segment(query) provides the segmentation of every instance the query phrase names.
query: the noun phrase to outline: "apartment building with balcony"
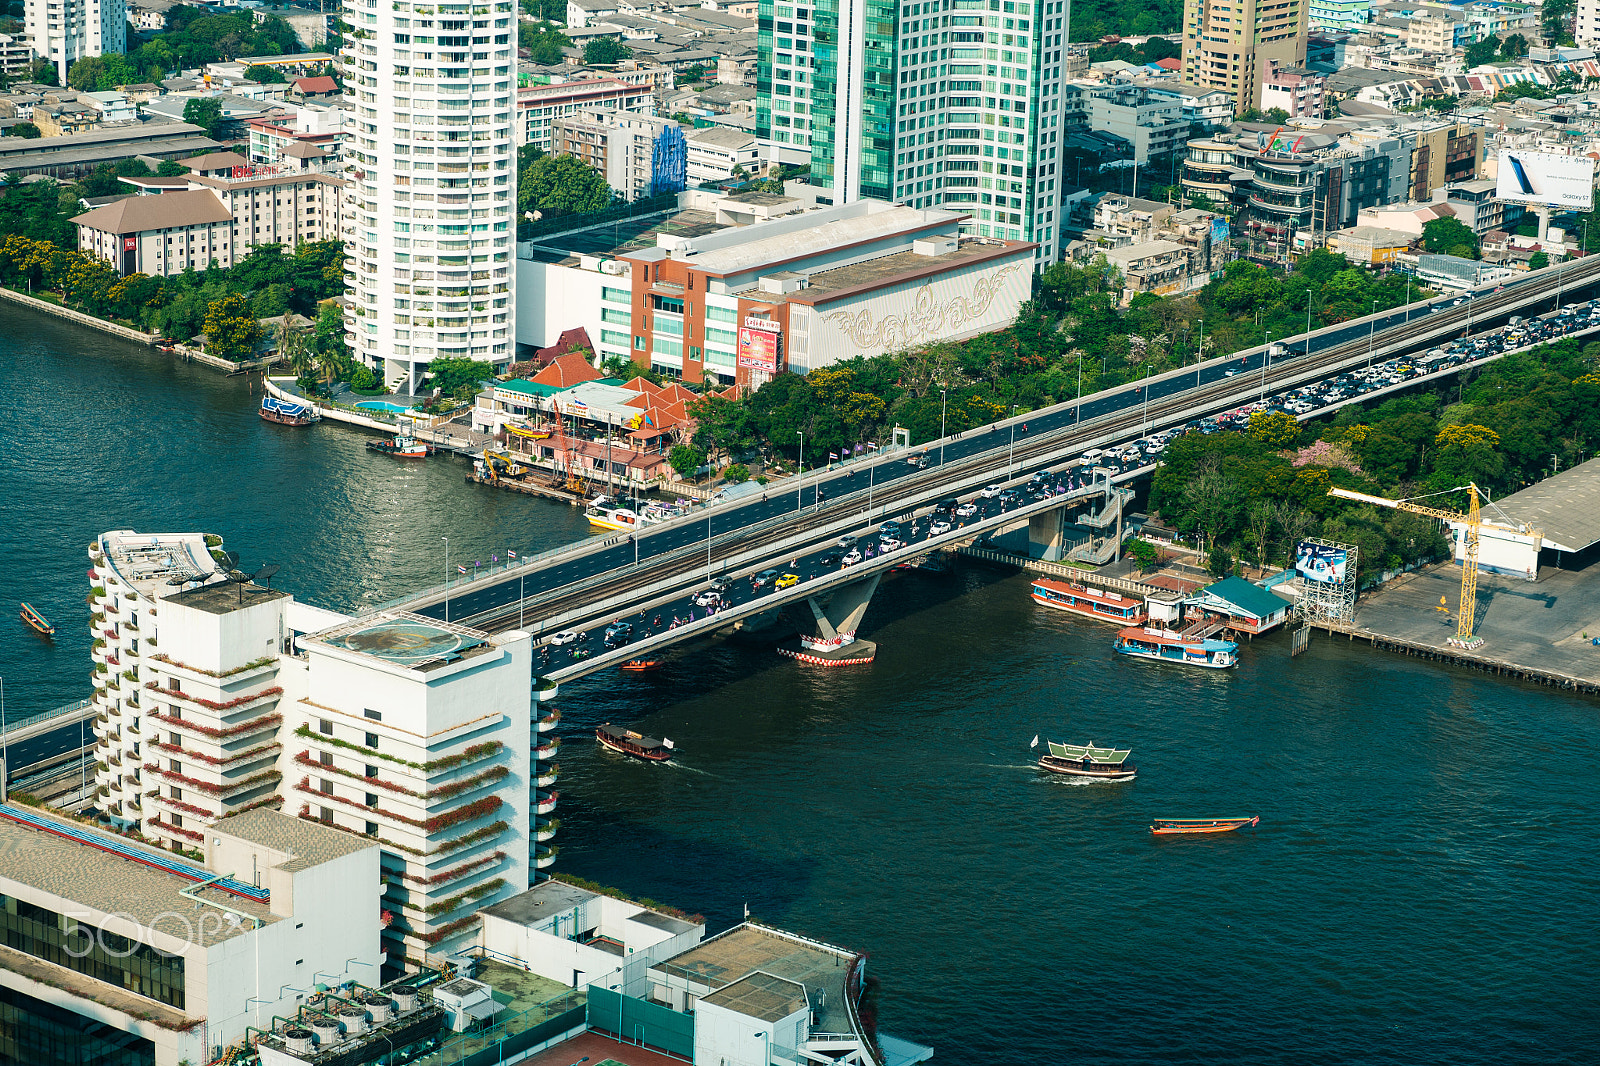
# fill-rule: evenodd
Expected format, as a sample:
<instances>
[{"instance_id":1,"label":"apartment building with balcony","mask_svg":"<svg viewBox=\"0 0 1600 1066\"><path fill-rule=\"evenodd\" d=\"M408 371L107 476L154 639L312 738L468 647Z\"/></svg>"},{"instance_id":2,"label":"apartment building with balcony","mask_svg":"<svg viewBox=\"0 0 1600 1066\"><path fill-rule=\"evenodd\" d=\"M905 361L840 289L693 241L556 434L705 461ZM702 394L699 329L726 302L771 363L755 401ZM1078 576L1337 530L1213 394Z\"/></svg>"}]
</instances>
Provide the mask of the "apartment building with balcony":
<instances>
[{"instance_id":1,"label":"apartment building with balcony","mask_svg":"<svg viewBox=\"0 0 1600 1066\"><path fill-rule=\"evenodd\" d=\"M1271 59L1290 67L1304 67L1310 0L1185 0L1183 15L1183 80L1187 83L1226 90L1233 94L1236 113L1262 108L1261 85Z\"/></svg>"},{"instance_id":2,"label":"apartment building with balcony","mask_svg":"<svg viewBox=\"0 0 1600 1066\"><path fill-rule=\"evenodd\" d=\"M194 533L146 535L126 530L108 532L90 547L95 670L96 807L117 825L173 850L198 850L221 819L269 806L356 835L382 847L384 942L391 968L412 966L470 936L477 907L522 890L554 861L558 711L533 707L530 639L518 631L491 635L460 626L393 612L352 617L314 607L247 579L222 579L232 562L221 557L221 538Z\"/></svg>"},{"instance_id":3,"label":"apartment building with balcony","mask_svg":"<svg viewBox=\"0 0 1600 1066\"><path fill-rule=\"evenodd\" d=\"M346 331L352 353L391 387L419 392L429 363L438 358L468 358L504 367L514 358L514 232L516 217L515 39L519 11L511 0L448 3L349 3L341 55L351 116L345 158L352 183L348 198Z\"/></svg>"},{"instance_id":4,"label":"apartment building with balcony","mask_svg":"<svg viewBox=\"0 0 1600 1066\"><path fill-rule=\"evenodd\" d=\"M661 193L681 191L687 185L687 150L682 129L675 120L621 110L594 110L556 117L551 128L552 154L573 156L604 175L609 187L627 202Z\"/></svg>"},{"instance_id":5,"label":"apartment building with balcony","mask_svg":"<svg viewBox=\"0 0 1600 1066\"><path fill-rule=\"evenodd\" d=\"M1302 67L1284 66L1276 60L1268 60L1268 70L1263 75L1261 91L1261 110L1281 109L1292 119L1299 118L1322 119L1326 100L1327 75Z\"/></svg>"},{"instance_id":6,"label":"apartment building with balcony","mask_svg":"<svg viewBox=\"0 0 1600 1066\"><path fill-rule=\"evenodd\" d=\"M1360 32L1360 28L1372 21L1373 0L1310 0L1309 19L1310 26L1338 30Z\"/></svg>"},{"instance_id":7,"label":"apartment building with balcony","mask_svg":"<svg viewBox=\"0 0 1600 1066\"><path fill-rule=\"evenodd\" d=\"M66 85L69 65L81 58L126 52L127 13L125 0L26 0L24 7L24 30L35 53L56 67L59 84Z\"/></svg>"},{"instance_id":8,"label":"apartment building with balcony","mask_svg":"<svg viewBox=\"0 0 1600 1066\"><path fill-rule=\"evenodd\" d=\"M1087 92L1087 124L1090 129L1119 138L1131 146L1131 158L1141 166L1154 158L1182 151L1192 131L1192 121L1183 115L1182 98L1140 86L1116 84Z\"/></svg>"}]
</instances>

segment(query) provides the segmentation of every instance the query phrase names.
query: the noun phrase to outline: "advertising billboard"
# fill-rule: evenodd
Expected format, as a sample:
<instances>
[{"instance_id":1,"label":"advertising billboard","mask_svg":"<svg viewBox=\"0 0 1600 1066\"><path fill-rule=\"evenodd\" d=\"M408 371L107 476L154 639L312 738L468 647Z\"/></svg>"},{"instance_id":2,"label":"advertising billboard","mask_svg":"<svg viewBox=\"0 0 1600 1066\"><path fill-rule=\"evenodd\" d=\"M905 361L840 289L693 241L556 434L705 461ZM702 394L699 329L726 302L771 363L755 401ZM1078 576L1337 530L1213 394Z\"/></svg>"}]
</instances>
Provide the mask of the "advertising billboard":
<instances>
[{"instance_id":1,"label":"advertising billboard","mask_svg":"<svg viewBox=\"0 0 1600 1066\"><path fill-rule=\"evenodd\" d=\"M1345 548L1302 540L1296 547L1296 570L1306 581L1321 584L1341 584L1346 580L1347 562L1347 552Z\"/></svg>"},{"instance_id":2,"label":"advertising billboard","mask_svg":"<svg viewBox=\"0 0 1600 1066\"><path fill-rule=\"evenodd\" d=\"M1572 156L1516 149L1506 149L1499 152L1496 196L1503 201L1584 211L1592 210L1595 160L1587 156Z\"/></svg>"},{"instance_id":3,"label":"advertising billboard","mask_svg":"<svg viewBox=\"0 0 1600 1066\"><path fill-rule=\"evenodd\" d=\"M778 370L778 323L766 319L746 317L738 332L738 366L772 373Z\"/></svg>"}]
</instances>

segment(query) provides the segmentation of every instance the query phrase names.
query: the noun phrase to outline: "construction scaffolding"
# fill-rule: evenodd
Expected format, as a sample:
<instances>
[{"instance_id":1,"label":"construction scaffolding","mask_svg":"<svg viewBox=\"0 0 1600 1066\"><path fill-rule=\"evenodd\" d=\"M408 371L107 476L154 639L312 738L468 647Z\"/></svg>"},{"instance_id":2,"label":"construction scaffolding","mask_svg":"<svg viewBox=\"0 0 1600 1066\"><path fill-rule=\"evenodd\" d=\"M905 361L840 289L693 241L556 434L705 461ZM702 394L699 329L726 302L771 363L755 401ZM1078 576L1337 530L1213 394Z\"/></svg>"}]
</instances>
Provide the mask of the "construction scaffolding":
<instances>
[{"instance_id":1,"label":"construction scaffolding","mask_svg":"<svg viewBox=\"0 0 1600 1066\"><path fill-rule=\"evenodd\" d=\"M1359 550L1357 546L1308 537L1303 543L1323 550L1336 558L1342 552L1344 560L1342 574L1338 580L1308 580L1303 575L1297 581L1301 594L1295 605L1294 612L1306 624L1324 624L1330 622L1348 623L1352 621L1356 599Z\"/></svg>"}]
</instances>

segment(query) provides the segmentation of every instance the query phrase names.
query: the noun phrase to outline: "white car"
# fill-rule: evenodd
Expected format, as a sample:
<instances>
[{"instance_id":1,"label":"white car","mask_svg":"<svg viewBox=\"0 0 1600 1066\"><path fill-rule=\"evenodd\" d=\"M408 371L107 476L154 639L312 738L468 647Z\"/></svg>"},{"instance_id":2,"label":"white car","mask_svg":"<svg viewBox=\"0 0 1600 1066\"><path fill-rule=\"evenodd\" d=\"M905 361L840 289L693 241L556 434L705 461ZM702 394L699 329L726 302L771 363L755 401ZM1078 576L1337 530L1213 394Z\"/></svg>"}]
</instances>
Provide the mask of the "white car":
<instances>
[{"instance_id":1,"label":"white car","mask_svg":"<svg viewBox=\"0 0 1600 1066\"><path fill-rule=\"evenodd\" d=\"M982 489L979 495L985 499L998 497L1003 490L1002 486L991 484Z\"/></svg>"},{"instance_id":2,"label":"white car","mask_svg":"<svg viewBox=\"0 0 1600 1066\"><path fill-rule=\"evenodd\" d=\"M880 551L885 552L890 552L898 550L906 546L904 541L892 536L885 536L880 539Z\"/></svg>"},{"instance_id":3,"label":"white car","mask_svg":"<svg viewBox=\"0 0 1600 1066\"><path fill-rule=\"evenodd\" d=\"M863 557L861 551L857 548L852 548L849 552L844 555L841 560L841 566L846 567L854 565L862 561Z\"/></svg>"},{"instance_id":4,"label":"white car","mask_svg":"<svg viewBox=\"0 0 1600 1066\"><path fill-rule=\"evenodd\" d=\"M579 635L576 631L568 630L559 632L551 637L549 643L554 646L562 646L574 643L578 640Z\"/></svg>"},{"instance_id":5,"label":"white car","mask_svg":"<svg viewBox=\"0 0 1600 1066\"><path fill-rule=\"evenodd\" d=\"M955 511L956 516L965 518L973 516L978 513L978 509L977 505L971 502L966 502L958 506Z\"/></svg>"},{"instance_id":6,"label":"white car","mask_svg":"<svg viewBox=\"0 0 1600 1066\"><path fill-rule=\"evenodd\" d=\"M721 594L715 591L708 590L702 592L695 597L693 601L696 606L707 607L719 604L722 599Z\"/></svg>"},{"instance_id":7,"label":"white car","mask_svg":"<svg viewBox=\"0 0 1600 1066\"><path fill-rule=\"evenodd\" d=\"M942 519L934 521L930 526L928 532L928 536L938 536L950 532L952 528L949 522Z\"/></svg>"}]
</instances>

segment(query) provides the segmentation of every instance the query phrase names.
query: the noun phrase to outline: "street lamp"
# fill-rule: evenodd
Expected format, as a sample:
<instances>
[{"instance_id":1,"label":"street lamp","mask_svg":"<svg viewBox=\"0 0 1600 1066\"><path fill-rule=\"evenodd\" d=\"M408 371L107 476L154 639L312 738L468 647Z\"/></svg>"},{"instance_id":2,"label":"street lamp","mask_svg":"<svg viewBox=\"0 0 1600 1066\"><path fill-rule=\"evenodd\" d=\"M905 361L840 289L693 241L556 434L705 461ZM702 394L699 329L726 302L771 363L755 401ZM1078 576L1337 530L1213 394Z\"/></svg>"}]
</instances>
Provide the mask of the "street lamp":
<instances>
[{"instance_id":1,"label":"street lamp","mask_svg":"<svg viewBox=\"0 0 1600 1066\"><path fill-rule=\"evenodd\" d=\"M803 431L797 431L799 439L799 446L797 456L797 512L803 509L803 504L801 495L802 491L803 471Z\"/></svg>"},{"instance_id":2,"label":"street lamp","mask_svg":"<svg viewBox=\"0 0 1600 1066\"><path fill-rule=\"evenodd\" d=\"M445 548L445 584L446 588L445 599L445 620L448 624L449 618L449 599L448 590L450 582L449 550L448 543L448 537L443 537Z\"/></svg>"},{"instance_id":3,"label":"street lamp","mask_svg":"<svg viewBox=\"0 0 1600 1066\"><path fill-rule=\"evenodd\" d=\"M947 388L941 388L941 432L940 437L941 441L940 460L941 468L944 461L944 451L946 431Z\"/></svg>"},{"instance_id":4,"label":"street lamp","mask_svg":"<svg viewBox=\"0 0 1600 1066\"><path fill-rule=\"evenodd\" d=\"M1077 392L1077 397L1075 401L1075 425L1081 421L1081 401L1082 379L1082 367L1083 353L1081 347L1078 351Z\"/></svg>"},{"instance_id":5,"label":"street lamp","mask_svg":"<svg viewBox=\"0 0 1600 1066\"><path fill-rule=\"evenodd\" d=\"M1199 322L1197 353L1196 384L1197 389L1201 383L1201 366L1203 362L1203 331L1204 321L1202 317Z\"/></svg>"},{"instance_id":6,"label":"street lamp","mask_svg":"<svg viewBox=\"0 0 1600 1066\"><path fill-rule=\"evenodd\" d=\"M1011 477L1012 460L1014 452L1015 431L1016 427L1014 422L1014 418L1016 410L1019 405L1013 404L1010 411L1010 417L1013 421L1010 430L1010 444L1008 448L1008 455L1007 478Z\"/></svg>"},{"instance_id":7,"label":"street lamp","mask_svg":"<svg viewBox=\"0 0 1600 1066\"><path fill-rule=\"evenodd\" d=\"M1311 355L1312 309L1312 298L1313 290L1310 288L1306 289L1308 299L1307 304L1307 320L1305 350L1307 356Z\"/></svg>"},{"instance_id":8,"label":"street lamp","mask_svg":"<svg viewBox=\"0 0 1600 1066\"><path fill-rule=\"evenodd\" d=\"M1370 368L1373 356L1373 349L1375 336L1376 316L1376 308L1377 298L1372 299L1372 317L1369 323L1369 350L1367 363L1367 367Z\"/></svg>"}]
</instances>

